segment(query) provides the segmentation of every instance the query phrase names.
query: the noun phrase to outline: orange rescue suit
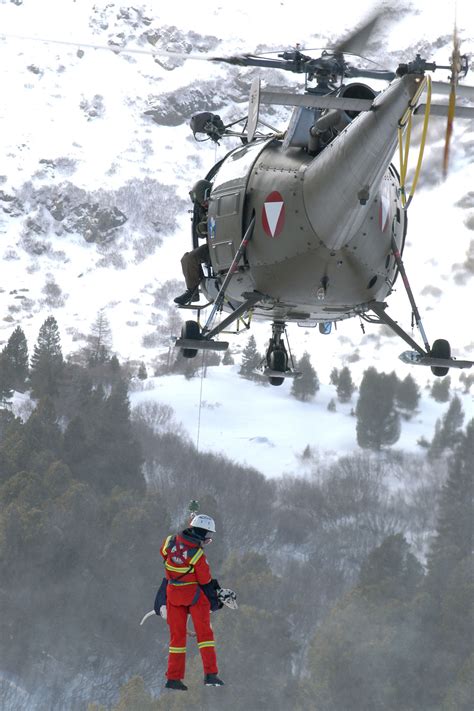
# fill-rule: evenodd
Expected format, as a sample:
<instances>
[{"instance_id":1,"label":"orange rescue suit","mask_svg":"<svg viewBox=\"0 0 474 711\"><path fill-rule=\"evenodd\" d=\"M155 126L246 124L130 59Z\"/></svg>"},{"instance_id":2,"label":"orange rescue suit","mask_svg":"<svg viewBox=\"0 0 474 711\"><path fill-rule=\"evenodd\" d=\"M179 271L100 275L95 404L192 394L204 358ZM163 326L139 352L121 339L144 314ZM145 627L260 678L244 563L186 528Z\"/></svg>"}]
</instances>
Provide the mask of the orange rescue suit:
<instances>
[{"instance_id":1,"label":"orange rescue suit","mask_svg":"<svg viewBox=\"0 0 474 711\"><path fill-rule=\"evenodd\" d=\"M170 630L170 641L167 674L167 679L182 680L185 675L186 643L187 615L191 614L205 674L218 674L213 631L210 622L210 603L200 586L211 582L211 571L200 542L191 535L187 535L187 530L180 534L167 537L161 547L161 554L164 560L167 580L167 620Z\"/></svg>"}]
</instances>

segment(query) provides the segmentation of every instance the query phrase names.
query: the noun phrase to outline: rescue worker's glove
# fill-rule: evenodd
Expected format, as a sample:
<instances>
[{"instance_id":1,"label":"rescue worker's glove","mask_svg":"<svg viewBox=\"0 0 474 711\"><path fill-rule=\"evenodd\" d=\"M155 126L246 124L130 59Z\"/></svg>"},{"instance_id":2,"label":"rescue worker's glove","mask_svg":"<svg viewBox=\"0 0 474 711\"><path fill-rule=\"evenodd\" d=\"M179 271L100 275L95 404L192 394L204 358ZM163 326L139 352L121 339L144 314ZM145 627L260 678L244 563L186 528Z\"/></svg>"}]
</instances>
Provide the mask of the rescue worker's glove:
<instances>
[{"instance_id":1,"label":"rescue worker's glove","mask_svg":"<svg viewBox=\"0 0 474 711\"><path fill-rule=\"evenodd\" d=\"M159 613L162 618L166 621L167 619L167 609L166 605L161 605L160 608Z\"/></svg>"},{"instance_id":2,"label":"rescue worker's glove","mask_svg":"<svg viewBox=\"0 0 474 711\"><path fill-rule=\"evenodd\" d=\"M208 583L200 586L202 590L208 599L211 607L211 611L216 611L222 608L223 604L219 600L217 596L217 591L220 587L217 580L213 579Z\"/></svg>"}]
</instances>

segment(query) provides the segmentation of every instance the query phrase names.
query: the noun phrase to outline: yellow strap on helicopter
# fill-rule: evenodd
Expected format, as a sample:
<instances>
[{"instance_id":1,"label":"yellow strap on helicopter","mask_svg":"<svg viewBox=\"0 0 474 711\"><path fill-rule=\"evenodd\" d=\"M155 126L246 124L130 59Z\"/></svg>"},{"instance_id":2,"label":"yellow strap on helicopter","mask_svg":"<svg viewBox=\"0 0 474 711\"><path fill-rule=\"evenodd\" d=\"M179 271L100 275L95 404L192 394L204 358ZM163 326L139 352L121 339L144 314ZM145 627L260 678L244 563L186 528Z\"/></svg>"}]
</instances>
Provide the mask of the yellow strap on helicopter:
<instances>
[{"instance_id":1,"label":"yellow strap on helicopter","mask_svg":"<svg viewBox=\"0 0 474 711\"><path fill-rule=\"evenodd\" d=\"M221 332L224 334L231 334L240 333L240 323L244 326L247 331L250 327L251 322L254 309L251 307L247 313L248 317L246 322L244 319L243 315L239 317L236 322L236 331L227 331L225 330ZM224 296L224 302L230 304L230 301Z\"/></svg>"},{"instance_id":2,"label":"yellow strap on helicopter","mask_svg":"<svg viewBox=\"0 0 474 711\"><path fill-rule=\"evenodd\" d=\"M431 77L427 75L424 79L404 115L399 123L398 131L400 163L400 188L402 204L406 211L414 195L420 174L427 134L430 112L432 88L431 81ZM407 171L413 111L426 85L427 92L426 106L421 141L415 173L410 193L407 200L405 185ZM403 128L407 126L407 133L405 145L405 150L403 150Z\"/></svg>"}]
</instances>

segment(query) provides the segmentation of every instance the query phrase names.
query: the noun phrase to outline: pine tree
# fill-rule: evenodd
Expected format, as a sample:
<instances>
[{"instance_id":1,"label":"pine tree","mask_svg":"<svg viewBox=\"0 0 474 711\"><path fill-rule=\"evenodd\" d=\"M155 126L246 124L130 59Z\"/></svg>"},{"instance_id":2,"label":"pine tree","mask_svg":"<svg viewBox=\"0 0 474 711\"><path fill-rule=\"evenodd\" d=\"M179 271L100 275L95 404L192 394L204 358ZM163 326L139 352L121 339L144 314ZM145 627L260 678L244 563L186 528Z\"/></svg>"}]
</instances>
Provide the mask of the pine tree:
<instances>
[{"instance_id":1,"label":"pine tree","mask_svg":"<svg viewBox=\"0 0 474 711\"><path fill-rule=\"evenodd\" d=\"M222 364L225 365L233 365L234 363L234 359L231 352L230 348L228 348L224 353L224 355L222 359Z\"/></svg>"},{"instance_id":2,"label":"pine tree","mask_svg":"<svg viewBox=\"0 0 474 711\"><path fill-rule=\"evenodd\" d=\"M256 344L255 337L251 335L242 353L242 359L239 374L243 377L250 380L257 380L261 378L255 371L259 366L262 360L262 356L258 352Z\"/></svg>"},{"instance_id":3,"label":"pine tree","mask_svg":"<svg viewBox=\"0 0 474 711\"><path fill-rule=\"evenodd\" d=\"M54 397L58 394L60 381L64 366L59 333L58 325L54 317L50 316L44 322L40 329L38 338L31 361L31 377L32 393L35 398L39 398L46 395Z\"/></svg>"},{"instance_id":4,"label":"pine tree","mask_svg":"<svg viewBox=\"0 0 474 711\"><path fill-rule=\"evenodd\" d=\"M359 392L359 397L356 408L357 426L356 424L357 440L360 447L370 449L379 450L385 445L393 445L400 437L400 417L395 409L394 404L396 381L392 374L378 373L375 368L371 367L364 372Z\"/></svg>"},{"instance_id":5,"label":"pine tree","mask_svg":"<svg viewBox=\"0 0 474 711\"><path fill-rule=\"evenodd\" d=\"M55 458L59 458L62 450L62 434L58 424L58 420L53 401L51 397L45 395L38 403L35 409L25 424L24 429L25 439L28 444L31 454L31 459L33 459L43 452L49 452L53 454Z\"/></svg>"},{"instance_id":6,"label":"pine tree","mask_svg":"<svg viewBox=\"0 0 474 711\"><path fill-rule=\"evenodd\" d=\"M403 381L398 381L398 386L396 392L396 405L408 413L413 413L418 406L420 398L420 390L413 377L409 373Z\"/></svg>"},{"instance_id":7,"label":"pine tree","mask_svg":"<svg viewBox=\"0 0 474 711\"><path fill-rule=\"evenodd\" d=\"M445 571L452 569L461 559L472 554L473 530L472 512L473 508L474 452L474 418L467 425L465 432L461 434L452 459L450 460L448 478L441 491L438 518L435 537L428 558L428 570L430 575L437 577L437 582L442 583ZM436 571L441 569L445 570L440 575L436 576Z\"/></svg>"},{"instance_id":8,"label":"pine tree","mask_svg":"<svg viewBox=\"0 0 474 711\"><path fill-rule=\"evenodd\" d=\"M304 460L308 460L312 458L313 454L311 448L309 444L307 444L302 453L301 458Z\"/></svg>"},{"instance_id":9,"label":"pine tree","mask_svg":"<svg viewBox=\"0 0 474 711\"><path fill-rule=\"evenodd\" d=\"M88 337L88 341L90 345L89 362L90 367L105 363L109 358L112 345L112 333L109 321L102 310L99 312L95 321L91 328L91 333Z\"/></svg>"},{"instance_id":10,"label":"pine tree","mask_svg":"<svg viewBox=\"0 0 474 711\"><path fill-rule=\"evenodd\" d=\"M0 409L4 408L8 405L11 398L13 394L13 389L11 385L11 379L7 360L3 352L0 355Z\"/></svg>"},{"instance_id":11,"label":"pine tree","mask_svg":"<svg viewBox=\"0 0 474 711\"><path fill-rule=\"evenodd\" d=\"M455 395L452 400L447 411L443 417L436 422L435 429L435 433L428 452L428 458L432 461L441 455L444 450L453 449L460 439L462 426L464 418L464 414L459 396Z\"/></svg>"},{"instance_id":12,"label":"pine tree","mask_svg":"<svg viewBox=\"0 0 474 711\"><path fill-rule=\"evenodd\" d=\"M81 475L80 463L84 461L87 457L88 452L88 448L85 425L81 417L77 416L70 420L64 433L64 458L66 462L71 468L75 477L79 479L83 478Z\"/></svg>"},{"instance_id":13,"label":"pine tree","mask_svg":"<svg viewBox=\"0 0 474 711\"><path fill-rule=\"evenodd\" d=\"M356 389L356 387L352 379L351 373L348 367L344 366L338 375L336 386L337 395L339 402L344 403L350 402L352 395Z\"/></svg>"},{"instance_id":14,"label":"pine tree","mask_svg":"<svg viewBox=\"0 0 474 711\"><path fill-rule=\"evenodd\" d=\"M431 395L435 401L440 402L448 402L450 397L450 390L451 380L450 376L447 376L443 378L436 378L433 383L431 390Z\"/></svg>"},{"instance_id":15,"label":"pine tree","mask_svg":"<svg viewBox=\"0 0 474 711\"><path fill-rule=\"evenodd\" d=\"M462 372L459 378L460 382L464 384L464 389L463 393L466 394L470 392L470 388L474 383L474 373L466 374L468 373Z\"/></svg>"},{"instance_id":16,"label":"pine tree","mask_svg":"<svg viewBox=\"0 0 474 711\"><path fill-rule=\"evenodd\" d=\"M441 491L436 532L428 557L428 571L425 588L426 595L423 618L423 646L432 657L428 665L421 660L420 669L424 668L423 688L427 690L428 701L419 705L424 708L436 708L446 693L446 689L454 684L456 677L465 664L472 650L473 627L472 598L473 499L474 455L474 418L463 433L450 461L448 478Z\"/></svg>"},{"instance_id":17,"label":"pine tree","mask_svg":"<svg viewBox=\"0 0 474 711\"><path fill-rule=\"evenodd\" d=\"M416 558L410 551L409 545L402 533L389 535L381 545L371 552L361 567L359 579L359 587L364 589L364 595L371 599L380 601L384 599L410 599L413 595L423 576L422 567Z\"/></svg>"},{"instance_id":18,"label":"pine tree","mask_svg":"<svg viewBox=\"0 0 474 711\"><path fill-rule=\"evenodd\" d=\"M319 379L316 372L312 366L309 353L305 352L301 358L297 363L296 368L302 374L300 378L294 379L291 390L291 394L298 400L305 402L313 398L320 387Z\"/></svg>"},{"instance_id":19,"label":"pine tree","mask_svg":"<svg viewBox=\"0 0 474 711\"><path fill-rule=\"evenodd\" d=\"M14 390L22 392L25 388L25 382L28 376L28 367L29 359L27 342L23 331L19 325L11 335L5 347L2 352L6 377L8 378L10 387Z\"/></svg>"},{"instance_id":20,"label":"pine tree","mask_svg":"<svg viewBox=\"0 0 474 711\"><path fill-rule=\"evenodd\" d=\"M130 404L127 391L127 384L120 379L113 386L109 396L101 408L101 421L93 435L92 448L97 452L95 472L94 471L95 483L100 491L109 491L115 486L131 489L144 490L144 480L141 470L142 458L140 446L133 434L130 418Z\"/></svg>"},{"instance_id":21,"label":"pine tree","mask_svg":"<svg viewBox=\"0 0 474 711\"><path fill-rule=\"evenodd\" d=\"M138 371L137 376L141 381L145 380L149 377L148 376L145 364L141 361Z\"/></svg>"},{"instance_id":22,"label":"pine tree","mask_svg":"<svg viewBox=\"0 0 474 711\"><path fill-rule=\"evenodd\" d=\"M338 369L334 367L331 372L330 375L330 383L335 386L337 387L339 379L339 373Z\"/></svg>"}]
</instances>

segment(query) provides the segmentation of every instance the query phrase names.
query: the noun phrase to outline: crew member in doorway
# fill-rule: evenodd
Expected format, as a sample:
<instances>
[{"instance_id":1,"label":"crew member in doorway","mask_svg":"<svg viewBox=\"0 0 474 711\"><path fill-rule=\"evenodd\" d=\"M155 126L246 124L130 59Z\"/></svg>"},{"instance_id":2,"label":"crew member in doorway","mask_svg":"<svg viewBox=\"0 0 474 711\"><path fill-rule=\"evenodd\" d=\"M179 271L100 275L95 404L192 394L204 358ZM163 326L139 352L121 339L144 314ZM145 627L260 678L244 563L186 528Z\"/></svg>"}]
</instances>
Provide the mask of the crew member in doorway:
<instances>
[{"instance_id":1,"label":"crew member in doorway","mask_svg":"<svg viewBox=\"0 0 474 711\"><path fill-rule=\"evenodd\" d=\"M170 640L166 688L176 690L188 690L183 681L185 673L187 623L188 615L191 615L203 664L204 674L204 686L223 686L224 682L218 676L214 636L210 621L210 612L219 609L222 605L217 596L218 582L212 579L210 568L202 548L212 541L211 535L215 532L215 522L210 516L199 514L193 517L188 528L174 536L168 536L162 544L161 552L165 565L167 583L164 588L166 599L166 617L170 632ZM163 599L157 599L164 593L161 586L155 601L155 611L162 614Z\"/></svg>"},{"instance_id":2,"label":"crew member in doorway","mask_svg":"<svg viewBox=\"0 0 474 711\"><path fill-rule=\"evenodd\" d=\"M211 182L207 180L200 180L194 186L189 194L194 204L193 227L199 239L206 239L206 243L184 254L181 260L181 266L187 288L185 292L174 299L175 303L181 306L185 305L189 303L199 301L199 284L203 276L202 263L208 263L210 258L207 240L207 215L210 191L212 186Z\"/></svg>"}]
</instances>

